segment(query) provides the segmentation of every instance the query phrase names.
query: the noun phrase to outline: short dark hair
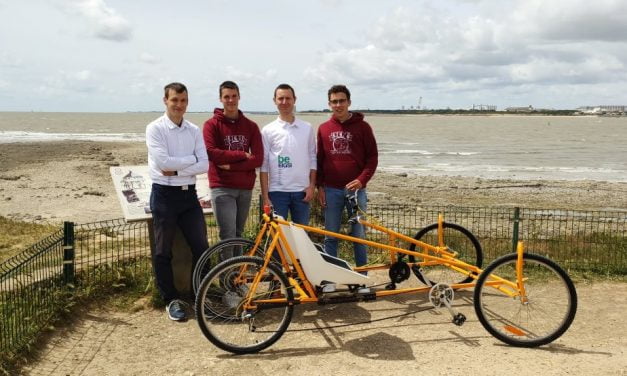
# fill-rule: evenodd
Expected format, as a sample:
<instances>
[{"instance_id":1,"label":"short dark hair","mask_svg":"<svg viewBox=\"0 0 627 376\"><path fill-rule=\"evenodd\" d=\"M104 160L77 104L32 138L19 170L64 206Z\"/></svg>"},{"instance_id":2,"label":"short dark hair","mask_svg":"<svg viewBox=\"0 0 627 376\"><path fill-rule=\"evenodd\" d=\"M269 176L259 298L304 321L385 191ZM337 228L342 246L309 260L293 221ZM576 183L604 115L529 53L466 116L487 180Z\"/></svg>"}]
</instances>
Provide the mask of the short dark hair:
<instances>
[{"instance_id":1,"label":"short dark hair","mask_svg":"<svg viewBox=\"0 0 627 376\"><path fill-rule=\"evenodd\" d=\"M219 95L221 98L222 90L226 88L236 90L238 95L240 94L238 85L235 82L227 80L220 84L219 89Z\"/></svg>"},{"instance_id":2,"label":"short dark hair","mask_svg":"<svg viewBox=\"0 0 627 376\"><path fill-rule=\"evenodd\" d=\"M296 98L295 92L293 88L293 87L288 84L284 83L282 83L277 86L274 92L274 98L276 98L276 92L281 89L282 90L291 90L292 93L294 98Z\"/></svg>"},{"instance_id":3,"label":"short dark hair","mask_svg":"<svg viewBox=\"0 0 627 376\"><path fill-rule=\"evenodd\" d=\"M349 89L344 85L333 85L328 91L328 100L330 100L331 94L336 93L345 93L348 101L349 100L350 100L351 95Z\"/></svg>"},{"instance_id":4,"label":"short dark hair","mask_svg":"<svg viewBox=\"0 0 627 376\"><path fill-rule=\"evenodd\" d=\"M169 95L169 91L172 90L179 94L185 92L187 92L187 89L185 85L181 83L177 82L173 82L168 84L164 87L164 97L167 99Z\"/></svg>"}]
</instances>

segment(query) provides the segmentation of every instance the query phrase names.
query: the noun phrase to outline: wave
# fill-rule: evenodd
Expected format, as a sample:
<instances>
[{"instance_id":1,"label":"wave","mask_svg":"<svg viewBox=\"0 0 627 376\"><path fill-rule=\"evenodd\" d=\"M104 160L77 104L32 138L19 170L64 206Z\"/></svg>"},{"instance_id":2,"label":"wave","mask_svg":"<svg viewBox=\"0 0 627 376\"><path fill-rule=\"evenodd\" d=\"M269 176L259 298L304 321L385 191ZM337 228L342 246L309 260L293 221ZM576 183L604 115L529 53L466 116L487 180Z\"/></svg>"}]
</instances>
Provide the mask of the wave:
<instances>
[{"instance_id":1,"label":"wave","mask_svg":"<svg viewBox=\"0 0 627 376\"><path fill-rule=\"evenodd\" d=\"M57 141L70 140L93 141L107 141L111 142L120 141L132 142L145 141L145 133L55 133L35 132L13 131L0 131L0 143L34 142Z\"/></svg>"},{"instance_id":2,"label":"wave","mask_svg":"<svg viewBox=\"0 0 627 376\"><path fill-rule=\"evenodd\" d=\"M467 156L481 154L480 152L455 152L451 151L447 152L433 152L425 150L404 149L388 150L379 150L379 154L399 154L412 155L412 154L433 156L442 155L463 156Z\"/></svg>"},{"instance_id":3,"label":"wave","mask_svg":"<svg viewBox=\"0 0 627 376\"><path fill-rule=\"evenodd\" d=\"M451 176L459 176L489 178L496 178L519 179L525 180L530 179L571 180L590 180L622 182L627 182L627 170L610 168L546 166L541 167L529 166L478 165L462 165L446 163L436 163L432 164L425 164L408 166L399 164L383 165L379 167L382 171L412 173L418 175Z\"/></svg>"}]
</instances>

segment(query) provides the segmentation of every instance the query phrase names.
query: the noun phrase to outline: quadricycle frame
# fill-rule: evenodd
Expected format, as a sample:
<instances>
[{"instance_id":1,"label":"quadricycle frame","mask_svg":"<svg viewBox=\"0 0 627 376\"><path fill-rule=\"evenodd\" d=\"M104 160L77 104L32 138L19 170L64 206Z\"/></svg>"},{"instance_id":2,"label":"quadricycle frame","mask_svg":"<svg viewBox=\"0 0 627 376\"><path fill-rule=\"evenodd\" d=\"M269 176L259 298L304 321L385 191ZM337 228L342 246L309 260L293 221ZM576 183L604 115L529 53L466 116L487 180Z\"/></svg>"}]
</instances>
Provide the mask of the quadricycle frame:
<instances>
[{"instance_id":1,"label":"quadricycle frame","mask_svg":"<svg viewBox=\"0 0 627 376\"><path fill-rule=\"evenodd\" d=\"M561 336L573 321L577 307L577 294L572 280L560 266L544 256L526 252L521 241L516 252L500 257L482 270L483 255L480 243L472 233L462 226L446 222L440 214L437 222L425 227L412 238L382 225L368 221L359 209L355 194L347 197L353 209L349 224L360 224L385 236L388 242L373 241L287 221L267 208L262 216L262 225L254 241L243 239L230 239L218 243L205 252L196 265L193 275L193 287L196 294L195 310L198 323L203 334L218 348L237 354L258 352L274 344L285 332L290 323L295 305L308 303L331 304L374 300L399 294L426 293L431 304L437 308L445 307L450 313L453 323L461 326L467 318L455 309L453 302L455 290L474 288L473 302L476 314L486 330L498 339L513 346L532 347L548 344ZM388 252L386 259L379 263L356 267L339 258L326 254L323 248L310 240L310 234L335 238ZM374 284L366 273L387 270L389 279L382 284ZM412 274L425 286L403 287Z\"/></svg>"}]
</instances>

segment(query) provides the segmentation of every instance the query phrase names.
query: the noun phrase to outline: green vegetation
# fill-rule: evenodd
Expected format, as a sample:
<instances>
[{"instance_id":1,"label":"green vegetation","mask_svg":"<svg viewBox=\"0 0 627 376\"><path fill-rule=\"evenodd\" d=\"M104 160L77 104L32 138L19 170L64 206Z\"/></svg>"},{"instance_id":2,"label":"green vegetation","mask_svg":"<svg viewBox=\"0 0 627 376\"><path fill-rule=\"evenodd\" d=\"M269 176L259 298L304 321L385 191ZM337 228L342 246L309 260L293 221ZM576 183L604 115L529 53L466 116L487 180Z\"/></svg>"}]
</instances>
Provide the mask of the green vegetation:
<instances>
[{"instance_id":1,"label":"green vegetation","mask_svg":"<svg viewBox=\"0 0 627 376\"><path fill-rule=\"evenodd\" d=\"M49 224L40 224L18 221L0 216L0 262L1 262L19 253L29 245L34 243L42 238L58 229L60 227Z\"/></svg>"},{"instance_id":2,"label":"green vegetation","mask_svg":"<svg viewBox=\"0 0 627 376\"><path fill-rule=\"evenodd\" d=\"M24 286L20 286L18 295L15 291L4 291L0 293L0 323L3 328L12 328L16 333L8 340L16 343L9 343L7 347L17 349L12 352L0 354L0 374L15 374L36 350L40 341L45 340L45 333L50 334L59 328L70 327L80 312L99 306L103 306L132 311L141 309L147 305L160 305L153 297L157 296L152 280L151 264L147 257L134 260L126 260L115 265L105 264L78 274L76 284L64 285L60 278L50 279ZM114 278L101 278L106 275Z\"/></svg>"}]
</instances>

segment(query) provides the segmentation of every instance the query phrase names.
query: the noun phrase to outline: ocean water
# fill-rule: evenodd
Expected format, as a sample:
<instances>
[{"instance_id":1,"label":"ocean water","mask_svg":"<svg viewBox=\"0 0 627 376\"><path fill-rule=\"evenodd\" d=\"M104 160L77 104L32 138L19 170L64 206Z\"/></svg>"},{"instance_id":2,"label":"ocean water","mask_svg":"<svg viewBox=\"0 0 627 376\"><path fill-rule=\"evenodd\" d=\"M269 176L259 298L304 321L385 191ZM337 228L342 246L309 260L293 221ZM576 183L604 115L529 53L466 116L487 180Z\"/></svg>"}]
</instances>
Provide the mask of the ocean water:
<instances>
[{"instance_id":1,"label":"ocean water","mask_svg":"<svg viewBox=\"0 0 627 376\"><path fill-rule=\"evenodd\" d=\"M365 119L373 126L379 149L379 168L388 171L425 175L518 179L587 180L627 182L627 117L563 117L541 116L476 116L380 115L368 114ZM0 112L0 144L12 142L33 142L55 140L82 140L143 142L145 125L162 113L22 113ZM298 116L316 126L328 119L328 114L303 114ZM200 126L210 117L211 113L187 113L187 119ZM275 119L275 115L253 115L248 116L262 126Z\"/></svg>"}]
</instances>

